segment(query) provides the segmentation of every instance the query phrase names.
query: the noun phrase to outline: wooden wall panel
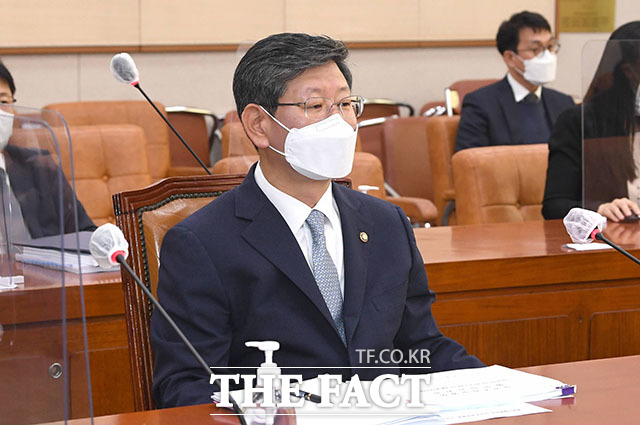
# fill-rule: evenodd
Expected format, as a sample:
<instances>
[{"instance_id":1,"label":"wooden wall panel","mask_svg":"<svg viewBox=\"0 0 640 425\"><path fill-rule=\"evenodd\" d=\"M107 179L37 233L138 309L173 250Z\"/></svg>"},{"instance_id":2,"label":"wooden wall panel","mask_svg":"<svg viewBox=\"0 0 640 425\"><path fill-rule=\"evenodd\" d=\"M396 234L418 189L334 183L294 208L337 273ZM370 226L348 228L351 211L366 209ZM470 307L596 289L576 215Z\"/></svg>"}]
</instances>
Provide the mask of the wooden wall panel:
<instances>
[{"instance_id":1,"label":"wooden wall panel","mask_svg":"<svg viewBox=\"0 0 640 425\"><path fill-rule=\"evenodd\" d=\"M284 25L283 0L245 0L241 2L232 2L221 0L138 0L141 4L140 45L203 44L236 44L248 40L255 41L269 34L283 31Z\"/></svg>"},{"instance_id":2,"label":"wooden wall panel","mask_svg":"<svg viewBox=\"0 0 640 425\"><path fill-rule=\"evenodd\" d=\"M418 17L419 27L418 39L443 40L494 40L500 23L508 18L512 14L524 10L529 10L542 14L549 22L553 30L555 26L555 0L544 0L534 3L527 0L493 0L477 1L453 0L449 1L427 0L419 0L419 13Z\"/></svg>"},{"instance_id":3,"label":"wooden wall panel","mask_svg":"<svg viewBox=\"0 0 640 425\"><path fill-rule=\"evenodd\" d=\"M399 42L398 47L407 47L407 43L436 42L442 41L447 43L494 40L497 25L511 14L524 9L535 10L545 15L551 23L555 20L555 0L541 0L535 3L531 0L489 0L485 2L470 0L457 0L446 2L431 0L354 0L347 2L336 0L325 0L320 8L318 2L307 0L248 0L240 2L231 2L227 0L114 0L107 2L96 0L68 0L60 3L44 0L7 0L2 3L3 23L3 36L0 40L0 49L18 49L17 53L78 52L104 51L120 46L141 50L160 48L169 51L177 48L189 50L212 49L215 45L231 49L243 42L256 40L274 32L295 31L329 35L357 45L390 42Z\"/></svg>"},{"instance_id":4,"label":"wooden wall panel","mask_svg":"<svg viewBox=\"0 0 640 425\"><path fill-rule=\"evenodd\" d=\"M640 309L633 309L635 310L599 312L592 315L590 322L590 334L589 357L593 359L631 355L640 352Z\"/></svg>"},{"instance_id":5,"label":"wooden wall panel","mask_svg":"<svg viewBox=\"0 0 640 425\"><path fill-rule=\"evenodd\" d=\"M441 331L447 336L457 341L467 348L470 353L476 356L488 365L498 364L510 367L520 367L543 364L566 362L571 360L571 351L569 335L571 323L568 316L554 317L465 324L440 326Z\"/></svg>"},{"instance_id":6,"label":"wooden wall panel","mask_svg":"<svg viewBox=\"0 0 640 425\"><path fill-rule=\"evenodd\" d=\"M307 32L315 34L326 34L343 40L354 41L395 41L418 40L418 0L398 2L394 0L354 0L347 2L339 0L325 0L319 8L315 2L292 0L287 0L285 9L286 23L286 31L299 32Z\"/></svg>"},{"instance_id":7,"label":"wooden wall panel","mask_svg":"<svg viewBox=\"0 0 640 425\"><path fill-rule=\"evenodd\" d=\"M139 1L121 0L102 1L98 0L68 0L62 1L39 0L2 0L2 37L0 37L0 47L67 46L100 46L137 44L139 40Z\"/></svg>"}]
</instances>

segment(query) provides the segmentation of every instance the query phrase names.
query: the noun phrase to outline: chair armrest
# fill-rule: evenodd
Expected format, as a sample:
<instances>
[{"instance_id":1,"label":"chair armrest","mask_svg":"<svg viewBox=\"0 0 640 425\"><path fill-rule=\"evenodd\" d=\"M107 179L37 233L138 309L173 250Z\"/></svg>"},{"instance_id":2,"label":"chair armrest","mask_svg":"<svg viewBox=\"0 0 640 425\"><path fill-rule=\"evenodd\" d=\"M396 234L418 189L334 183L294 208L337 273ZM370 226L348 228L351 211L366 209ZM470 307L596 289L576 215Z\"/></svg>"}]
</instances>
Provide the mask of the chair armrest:
<instances>
[{"instance_id":1,"label":"chair armrest","mask_svg":"<svg viewBox=\"0 0 640 425\"><path fill-rule=\"evenodd\" d=\"M424 224L428 222L435 222L438 216L438 212L436 207L433 202L427 199L401 196L402 197L387 197L386 200L401 208L410 219L412 223Z\"/></svg>"},{"instance_id":2,"label":"chair armrest","mask_svg":"<svg viewBox=\"0 0 640 425\"><path fill-rule=\"evenodd\" d=\"M453 189L448 189L444 191L442 195L444 201L455 201L455 190Z\"/></svg>"}]
</instances>

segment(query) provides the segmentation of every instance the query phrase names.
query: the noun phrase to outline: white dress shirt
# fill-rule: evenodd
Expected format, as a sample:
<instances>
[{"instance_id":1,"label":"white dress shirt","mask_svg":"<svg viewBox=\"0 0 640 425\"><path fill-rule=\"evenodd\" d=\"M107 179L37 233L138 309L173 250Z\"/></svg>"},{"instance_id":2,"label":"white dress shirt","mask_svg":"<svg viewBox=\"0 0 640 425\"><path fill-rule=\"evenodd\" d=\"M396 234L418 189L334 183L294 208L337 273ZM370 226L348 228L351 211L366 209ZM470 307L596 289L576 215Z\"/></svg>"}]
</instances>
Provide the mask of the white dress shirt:
<instances>
[{"instance_id":1,"label":"white dress shirt","mask_svg":"<svg viewBox=\"0 0 640 425\"><path fill-rule=\"evenodd\" d=\"M305 258L311 270L313 270L312 259L312 239L310 229L306 221L312 209L304 203L274 187L265 177L258 162L254 175L257 184L268 199L277 209L287 224L296 239ZM331 184L327 189L313 209L321 211L326 217L324 228L326 247L337 269L339 278L341 291L344 298L344 279L343 242L340 215L337 205L332 195Z\"/></svg>"},{"instance_id":2,"label":"white dress shirt","mask_svg":"<svg viewBox=\"0 0 640 425\"><path fill-rule=\"evenodd\" d=\"M521 101L531 92L521 84L512 76L510 72L507 72L507 78L508 82L511 87L516 103ZM542 86L539 85L533 93L540 99L542 95Z\"/></svg>"}]
</instances>

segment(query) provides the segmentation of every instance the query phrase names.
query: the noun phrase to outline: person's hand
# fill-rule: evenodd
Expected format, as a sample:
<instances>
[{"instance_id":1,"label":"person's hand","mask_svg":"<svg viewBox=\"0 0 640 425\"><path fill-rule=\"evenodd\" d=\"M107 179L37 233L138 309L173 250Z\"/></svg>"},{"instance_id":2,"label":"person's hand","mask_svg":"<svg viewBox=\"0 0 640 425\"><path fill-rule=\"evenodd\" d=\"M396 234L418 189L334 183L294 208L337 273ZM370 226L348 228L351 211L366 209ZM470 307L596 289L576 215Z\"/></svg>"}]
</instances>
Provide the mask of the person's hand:
<instances>
[{"instance_id":1,"label":"person's hand","mask_svg":"<svg viewBox=\"0 0 640 425\"><path fill-rule=\"evenodd\" d=\"M607 203L602 204L598 207L597 212L613 222L618 222L633 214L640 215L640 207L634 202L626 198L619 198Z\"/></svg>"}]
</instances>

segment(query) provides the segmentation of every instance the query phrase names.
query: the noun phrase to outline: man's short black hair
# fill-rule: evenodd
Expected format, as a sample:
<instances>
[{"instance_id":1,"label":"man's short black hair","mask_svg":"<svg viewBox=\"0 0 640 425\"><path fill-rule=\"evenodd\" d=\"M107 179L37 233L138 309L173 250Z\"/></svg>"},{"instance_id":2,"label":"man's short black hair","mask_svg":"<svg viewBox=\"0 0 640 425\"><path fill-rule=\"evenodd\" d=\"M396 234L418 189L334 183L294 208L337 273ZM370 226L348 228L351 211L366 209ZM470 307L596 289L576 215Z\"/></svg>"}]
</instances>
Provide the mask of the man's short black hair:
<instances>
[{"instance_id":1,"label":"man's short black hair","mask_svg":"<svg viewBox=\"0 0 640 425\"><path fill-rule=\"evenodd\" d=\"M506 50L516 51L519 43L519 33L522 28L530 28L536 33L542 30L546 30L551 32L551 28L547 20L541 15L535 12L523 11L512 15L508 21L503 21L499 28L496 38L496 42L498 50L502 55Z\"/></svg>"},{"instance_id":2,"label":"man's short black hair","mask_svg":"<svg viewBox=\"0 0 640 425\"><path fill-rule=\"evenodd\" d=\"M4 64L0 60L0 80L2 80L6 82L10 89L12 96L16 95L15 94L15 90L16 90L13 78L11 74Z\"/></svg>"},{"instance_id":3,"label":"man's short black hair","mask_svg":"<svg viewBox=\"0 0 640 425\"><path fill-rule=\"evenodd\" d=\"M310 68L323 65L331 61L335 62L344 76L350 89L352 85L352 75L345 61L349 53L344 43L326 36L315 36L299 33L282 33L269 36L255 43L247 52L240 61L234 73L233 90L237 111L240 116L247 105L251 103L262 105L269 113L274 113L279 100L286 90L288 82Z\"/></svg>"}]
</instances>

